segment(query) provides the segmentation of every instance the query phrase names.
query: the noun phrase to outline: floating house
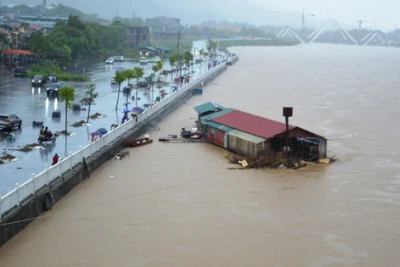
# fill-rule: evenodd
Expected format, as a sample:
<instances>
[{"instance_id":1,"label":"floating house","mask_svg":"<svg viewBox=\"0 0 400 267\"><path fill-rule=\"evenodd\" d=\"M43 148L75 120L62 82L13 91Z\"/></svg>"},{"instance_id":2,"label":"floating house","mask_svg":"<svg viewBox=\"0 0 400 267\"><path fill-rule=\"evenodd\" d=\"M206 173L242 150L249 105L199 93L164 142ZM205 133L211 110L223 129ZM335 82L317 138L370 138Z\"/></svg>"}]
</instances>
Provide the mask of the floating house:
<instances>
[{"instance_id":1,"label":"floating house","mask_svg":"<svg viewBox=\"0 0 400 267\"><path fill-rule=\"evenodd\" d=\"M319 158L325 158L327 153L327 139L319 135L306 130L297 126L289 125L288 130L288 135L289 145L286 149L286 123L276 121L238 110L224 107L218 104L211 102L194 107L199 116L198 124L203 133L207 136L207 140L211 143L225 148L231 151L248 156L255 157L272 152L276 153L288 150L294 155L307 160L316 160Z\"/></svg>"}]
</instances>

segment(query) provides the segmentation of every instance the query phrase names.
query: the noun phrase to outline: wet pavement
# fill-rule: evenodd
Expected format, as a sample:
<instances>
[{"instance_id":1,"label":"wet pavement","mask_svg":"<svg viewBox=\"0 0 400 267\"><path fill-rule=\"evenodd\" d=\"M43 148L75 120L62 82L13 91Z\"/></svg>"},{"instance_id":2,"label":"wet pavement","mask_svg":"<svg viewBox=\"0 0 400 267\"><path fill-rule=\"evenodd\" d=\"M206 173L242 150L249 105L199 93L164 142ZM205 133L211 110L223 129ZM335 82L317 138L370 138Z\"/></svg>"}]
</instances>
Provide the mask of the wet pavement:
<instances>
[{"instance_id":1,"label":"wet pavement","mask_svg":"<svg viewBox=\"0 0 400 267\"><path fill-rule=\"evenodd\" d=\"M46 95L46 88L32 88L30 78L15 78L6 71L0 72L1 85L0 90L0 113L16 113L23 121L21 130L13 130L15 142L0 142L0 157L7 153L17 157L16 161L0 165L0 195L8 192L18 183L22 183L30 178L33 174L37 174L51 166L52 157L56 152L62 158L90 142L90 133L99 128L109 129L112 123L119 124L122 118L123 104L128 100L130 108L149 103L159 95L159 91L155 86L152 93L144 88L137 89L140 100L131 101L131 96L137 93L135 89L128 95L122 93L122 89L128 82L124 82L121 86L121 92L117 112L115 108L118 89L118 85L111 85L111 80L118 68L132 68L140 64L136 62L117 62L112 65L101 63L85 67L85 74L91 78L91 82L61 82L75 88L75 103L84 97L87 84L94 83L99 94L91 108L91 114L99 113L106 116L95 119L90 119L90 124L75 128L71 125L87 118L87 111L82 110L77 112L68 109L68 131L73 132L72 136L59 136L55 144L49 144L38 147L29 152L21 152L16 149L28 144L37 143L40 128L31 126L33 121L40 121L53 132L65 130L65 103L55 99L49 99ZM207 69L205 64L193 66L194 72L191 79L195 79ZM198 49L204 48L205 41L198 41L193 44L193 53ZM145 73L144 77L150 75L153 62L143 66ZM51 118L54 110L61 110L61 119ZM162 88L168 93L172 92L172 87L169 85ZM165 61L163 69L170 69L168 61ZM165 81L171 81L170 73Z\"/></svg>"}]
</instances>

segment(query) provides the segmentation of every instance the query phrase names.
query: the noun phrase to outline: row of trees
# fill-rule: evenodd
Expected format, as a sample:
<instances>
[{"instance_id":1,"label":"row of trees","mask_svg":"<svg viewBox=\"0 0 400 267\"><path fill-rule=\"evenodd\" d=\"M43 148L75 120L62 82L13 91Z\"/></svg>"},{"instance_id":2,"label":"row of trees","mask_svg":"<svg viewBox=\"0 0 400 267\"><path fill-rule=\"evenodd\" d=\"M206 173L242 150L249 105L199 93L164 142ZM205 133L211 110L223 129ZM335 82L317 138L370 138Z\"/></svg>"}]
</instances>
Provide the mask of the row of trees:
<instances>
[{"instance_id":1,"label":"row of trees","mask_svg":"<svg viewBox=\"0 0 400 267\"><path fill-rule=\"evenodd\" d=\"M172 79L175 66L176 68L177 66L176 70L179 70L179 76L181 73L181 69L184 63L187 66L193 65L193 60L194 56L188 51L186 51L182 54L176 54L169 56L169 61L171 68L171 81ZM200 50L200 54L204 53L203 49L201 52Z\"/></svg>"}]
</instances>

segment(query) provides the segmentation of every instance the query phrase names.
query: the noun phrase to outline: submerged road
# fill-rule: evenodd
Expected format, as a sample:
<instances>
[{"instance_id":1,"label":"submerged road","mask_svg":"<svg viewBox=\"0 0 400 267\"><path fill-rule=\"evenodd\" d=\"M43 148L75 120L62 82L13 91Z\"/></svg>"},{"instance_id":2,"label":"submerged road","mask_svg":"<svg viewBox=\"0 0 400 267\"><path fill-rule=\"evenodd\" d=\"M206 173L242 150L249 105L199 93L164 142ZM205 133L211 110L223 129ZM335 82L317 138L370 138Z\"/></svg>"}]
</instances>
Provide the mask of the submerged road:
<instances>
[{"instance_id":1,"label":"submerged road","mask_svg":"<svg viewBox=\"0 0 400 267\"><path fill-rule=\"evenodd\" d=\"M42 145L29 152L23 152L15 150L28 144L37 143L40 128L31 126L33 121L42 121L53 133L64 130L65 120L65 104L56 99L49 99L46 95L46 88L32 88L30 78L15 78L7 72L0 72L0 76L2 83L0 87L0 113L15 113L23 120L22 129L14 131L15 142L0 142L0 157L6 154L10 154L17 157L16 161L0 165L0 194L4 195L12 189L16 183L22 183L51 165L52 157L57 152L60 157L64 157L90 142L90 133L99 128L109 129L112 123L120 123L122 116L123 104L129 99L131 109L136 105L136 101L131 100L131 95L136 94L134 89L128 97L122 93L122 89L127 82L122 83L120 98L117 112L115 109L118 87L117 85L111 85L110 81L118 68L132 68L140 63L124 61L108 65L101 63L86 67L85 74L91 78L90 82L63 82L75 88L75 103L84 97L86 86L93 82L96 86L96 90L99 94L91 108L91 114L98 113L106 116L95 119L90 119L90 124L79 127L72 127L72 123L87 119L87 111L68 111L68 131L73 132L71 136L66 137L62 136L58 137L55 144ZM153 96L144 88L137 89L140 100L137 101L138 106L149 103L159 95L159 90L154 86ZM195 79L206 70L206 63L194 65L192 79ZM193 55L196 49L205 49L206 41L198 41L193 43ZM146 76L151 75L153 62L143 66ZM61 119L51 118L54 110L61 110ZM172 87L169 85L163 88L169 93L172 91ZM169 63L165 60L164 69L170 69ZM172 79L168 74L167 81Z\"/></svg>"}]
</instances>

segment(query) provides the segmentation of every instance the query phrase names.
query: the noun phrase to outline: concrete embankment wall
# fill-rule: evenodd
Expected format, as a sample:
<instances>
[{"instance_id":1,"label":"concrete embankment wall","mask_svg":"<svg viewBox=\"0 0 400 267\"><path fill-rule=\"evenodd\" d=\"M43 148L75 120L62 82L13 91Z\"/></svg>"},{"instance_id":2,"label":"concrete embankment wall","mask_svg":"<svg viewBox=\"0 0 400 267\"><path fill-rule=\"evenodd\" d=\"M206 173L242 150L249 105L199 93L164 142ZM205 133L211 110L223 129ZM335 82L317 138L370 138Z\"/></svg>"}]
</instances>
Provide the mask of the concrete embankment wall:
<instances>
[{"instance_id":1,"label":"concrete embankment wall","mask_svg":"<svg viewBox=\"0 0 400 267\"><path fill-rule=\"evenodd\" d=\"M0 221L0 247L26 227L31 222L43 213L52 208L52 206L82 181L87 178L104 163L113 158L122 150L127 147L128 142L133 139L140 137L160 121L188 100L194 93L195 89L205 86L221 73L227 69L226 65L219 69L209 77L200 79L191 85L188 89L177 96L173 101L142 121L138 122L135 127L126 132L122 135L113 143L106 146L87 159L82 159L82 162L73 167L70 171L53 180L49 185L42 188L20 203L20 205L12 209L4 215Z\"/></svg>"}]
</instances>

